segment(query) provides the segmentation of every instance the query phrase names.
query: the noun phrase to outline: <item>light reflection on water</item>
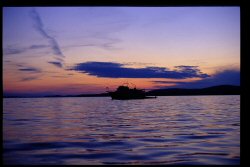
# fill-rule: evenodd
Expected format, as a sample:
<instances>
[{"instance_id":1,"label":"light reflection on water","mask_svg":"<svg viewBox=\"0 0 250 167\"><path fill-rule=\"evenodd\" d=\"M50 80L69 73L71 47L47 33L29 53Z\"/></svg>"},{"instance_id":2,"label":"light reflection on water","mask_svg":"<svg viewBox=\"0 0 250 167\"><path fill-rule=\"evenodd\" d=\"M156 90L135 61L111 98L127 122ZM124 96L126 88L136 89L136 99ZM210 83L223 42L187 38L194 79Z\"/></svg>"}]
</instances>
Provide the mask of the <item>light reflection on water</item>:
<instances>
[{"instance_id":1,"label":"light reflection on water","mask_svg":"<svg viewBox=\"0 0 250 167\"><path fill-rule=\"evenodd\" d=\"M133 100L122 101L112 100L108 97L68 98L22 98L4 99L3 104L3 116L4 164L115 164L240 164L240 96L172 96L170 97L159 97L155 99Z\"/></svg>"}]
</instances>

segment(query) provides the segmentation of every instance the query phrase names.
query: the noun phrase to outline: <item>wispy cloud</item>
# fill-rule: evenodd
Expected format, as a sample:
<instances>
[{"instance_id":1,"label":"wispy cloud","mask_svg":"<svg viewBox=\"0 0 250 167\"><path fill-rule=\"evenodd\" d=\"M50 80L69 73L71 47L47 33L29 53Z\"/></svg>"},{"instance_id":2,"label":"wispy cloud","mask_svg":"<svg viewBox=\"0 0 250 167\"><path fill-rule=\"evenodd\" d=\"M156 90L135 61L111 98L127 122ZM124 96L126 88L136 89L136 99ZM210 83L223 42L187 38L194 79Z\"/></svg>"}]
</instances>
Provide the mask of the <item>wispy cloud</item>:
<instances>
[{"instance_id":1,"label":"wispy cloud","mask_svg":"<svg viewBox=\"0 0 250 167\"><path fill-rule=\"evenodd\" d=\"M48 40L53 51L56 55L64 57L64 56L59 46L57 41L56 40L56 39L49 35L45 29L44 30L44 26L41 18L39 14L36 10L37 9L33 8L30 13L32 19L34 24L35 29L46 39Z\"/></svg>"},{"instance_id":2,"label":"wispy cloud","mask_svg":"<svg viewBox=\"0 0 250 167\"><path fill-rule=\"evenodd\" d=\"M49 62L47 63L49 63L56 66L57 67L62 68L63 66L61 62L51 61Z\"/></svg>"},{"instance_id":3,"label":"wispy cloud","mask_svg":"<svg viewBox=\"0 0 250 167\"><path fill-rule=\"evenodd\" d=\"M63 48L78 47L94 47L103 49L108 50L119 50L123 48L119 44L123 41L122 37L119 32L121 32L127 28L132 25L132 21L134 18L127 13L119 9L113 8L104 8L106 7L100 8L91 7L89 8L83 8L79 10L79 29L75 29L79 32L77 36L72 37L72 32L69 32L69 38L78 38L77 43L72 43L69 45L63 47ZM95 19L89 19L93 17Z\"/></svg>"},{"instance_id":4,"label":"wispy cloud","mask_svg":"<svg viewBox=\"0 0 250 167\"><path fill-rule=\"evenodd\" d=\"M28 72L37 73L41 73L41 70L37 68L29 67L24 67L17 70L20 70L18 71Z\"/></svg>"},{"instance_id":5,"label":"wispy cloud","mask_svg":"<svg viewBox=\"0 0 250 167\"><path fill-rule=\"evenodd\" d=\"M45 30L44 25L41 18L39 14L36 10L37 9L33 8L30 13L32 19L34 24L35 29L39 32L42 36L43 37L48 40L49 44L49 45L53 51L53 52L57 57L58 55L58 59L56 59L60 62L47 62L54 65L57 67L62 68L63 66L63 59L62 59L64 56L58 43L56 39L50 35L49 35L47 31ZM38 46L33 46L33 48L40 48L44 46L40 46L36 45Z\"/></svg>"},{"instance_id":6,"label":"wispy cloud","mask_svg":"<svg viewBox=\"0 0 250 167\"><path fill-rule=\"evenodd\" d=\"M6 47L3 49L3 55L15 55L23 53L30 50L42 49L47 48L50 46L48 45L32 45L28 47L22 47L15 45L11 45Z\"/></svg>"},{"instance_id":7,"label":"wispy cloud","mask_svg":"<svg viewBox=\"0 0 250 167\"><path fill-rule=\"evenodd\" d=\"M121 42L122 40L117 38L105 36L106 35L108 35L104 33L105 35L98 35L99 33L98 34L93 36L94 39L100 40L100 42L96 42L95 47L98 47L109 50L113 50L122 49L117 47L115 45Z\"/></svg>"},{"instance_id":8,"label":"wispy cloud","mask_svg":"<svg viewBox=\"0 0 250 167\"><path fill-rule=\"evenodd\" d=\"M191 66L179 65L181 66L176 66L174 67L178 70L177 71L182 73L182 72L188 75L194 75L194 76L196 75L200 77L201 78L205 78L210 76L207 74L202 73L198 67L199 66ZM189 78L188 76L187 78Z\"/></svg>"},{"instance_id":9,"label":"wispy cloud","mask_svg":"<svg viewBox=\"0 0 250 167\"><path fill-rule=\"evenodd\" d=\"M230 69L226 69L228 70L219 71L216 73L210 76L211 77L204 78L198 81L188 82L177 82L173 81L172 83L177 85L171 87L190 88L202 88L211 86L222 85L240 85L240 71L238 70ZM159 84L169 84L169 81L153 81L154 83ZM163 88L163 86L160 87Z\"/></svg>"},{"instance_id":10,"label":"wispy cloud","mask_svg":"<svg viewBox=\"0 0 250 167\"><path fill-rule=\"evenodd\" d=\"M124 64L111 62L84 62L86 63L81 63L76 65L69 70L73 70L78 71L80 72L99 77L116 78L172 78L177 79L192 78L196 77L201 78L205 78L209 76L209 75L203 73L195 66L177 66L176 69L172 70L168 70L167 68L163 67L156 67L134 68L130 68L124 67Z\"/></svg>"},{"instance_id":11,"label":"wispy cloud","mask_svg":"<svg viewBox=\"0 0 250 167\"><path fill-rule=\"evenodd\" d=\"M157 81L152 81L153 83L160 84L176 84L181 83L179 84L184 83L186 82L181 81L183 82L177 81L159 81L155 80Z\"/></svg>"},{"instance_id":12,"label":"wispy cloud","mask_svg":"<svg viewBox=\"0 0 250 167\"><path fill-rule=\"evenodd\" d=\"M134 65L137 66L150 66L155 65L153 63L149 63L135 62L127 62L122 64L130 66L132 65L133 67Z\"/></svg>"},{"instance_id":13,"label":"wispy cloud","mask_svg":"<svg viewBox=\"0 0 250 167\"><path fill-rule=\"evenodd\" d=\"M31 49L38 49L45 48L49 47L49 45L32 45L28 48Z\"/></svg>"},{"instance_id":14,"label":"wispy cloud","mask_svg":"<svg viewBox=\"0 0 250 167\"><path fill-rule=\"evenodd\" d=\"M84 44L73 44L62 47L65 49L76 47L95 47L104 49L109 50L117 50L122 48L115 46L117 44L123 40L117 38L103 37L98 37L94 35L92 37L86 38L85 37L85 41L88 41Z\"/></svg>"},{"instance_id":15,"label":"wispy cloud","mask_svg":"<svg viewBox=\"0 0 250 167\"><path fill-rule=\"evenodd\" d=\"M36 80L40 78L43 74L42 75L43 71L42 70L38 68L32 67L22 64L15 64L18 68L19 71L23 72L22 79L21 77L20 81L25 81L23 82L27 81Z\"/></svg>"},{"instance_id":16,"label":"wispy cloud","mask_svg":"<svg viewBox=\"0 0 250 167\"><path fill-rule=\"evenodd\" d=\"M3 49L3 55L13 55L22 53L26 51L26 48L21 48L10 46L9 46Z\"/></svg>"},{"instance_id":17,"label":"wispy cloud","mask_svg":"<svg viewBox=\"0 0 250 167\"><path fill-rule=\"evenodd\" d=\"M37 77L25 77L20 80L22 81L26 81L37 80L39 78Z\"/></svg>"}]
</instances>

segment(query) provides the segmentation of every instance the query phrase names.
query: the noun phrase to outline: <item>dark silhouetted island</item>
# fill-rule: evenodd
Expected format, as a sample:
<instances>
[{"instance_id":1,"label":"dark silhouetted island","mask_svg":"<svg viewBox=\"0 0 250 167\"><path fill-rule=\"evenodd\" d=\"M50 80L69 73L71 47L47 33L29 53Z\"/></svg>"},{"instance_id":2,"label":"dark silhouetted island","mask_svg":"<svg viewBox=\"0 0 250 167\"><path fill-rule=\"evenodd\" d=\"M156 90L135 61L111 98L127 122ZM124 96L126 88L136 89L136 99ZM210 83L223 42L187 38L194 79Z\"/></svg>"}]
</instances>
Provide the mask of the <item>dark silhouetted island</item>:
<instances>
[{"instance_id":1,"label":"dark silhouetted island","mask_svg":"<svg viewBox=\"0 0 250 167\"><path fill-rule=\"evenodd\" d=\"M197 89L176 88L160 89L152 90L147 92L145 92L145 96L183 96L202 95L240 95L240 86L226 85L220 85L218 86L214 86L205 88ZM89 94L69 95L55 95L41 96L44 97L48 98L51 97L108 97L112 96L108 93L102 93L100 94ZM39 96L4 96L4 98L34 98ZM40 95L39 98L41 97Z\"/></svg>"},{"instance_id":2,"label":"dark silhouetted island","mask_svg":"<svg viewBox=\"0 0 250 167\"><path fill-rule=\"evenodd\" d=\"M137 99L141 99L156 98L156 96L153 97L147 96L145 90L141 89L137 89L136 87L132 88L129 88L129 86L119 86L116 91L112 92L108 92L112 99L117 100L124 100Z\"/></svg>"}]
</instances>

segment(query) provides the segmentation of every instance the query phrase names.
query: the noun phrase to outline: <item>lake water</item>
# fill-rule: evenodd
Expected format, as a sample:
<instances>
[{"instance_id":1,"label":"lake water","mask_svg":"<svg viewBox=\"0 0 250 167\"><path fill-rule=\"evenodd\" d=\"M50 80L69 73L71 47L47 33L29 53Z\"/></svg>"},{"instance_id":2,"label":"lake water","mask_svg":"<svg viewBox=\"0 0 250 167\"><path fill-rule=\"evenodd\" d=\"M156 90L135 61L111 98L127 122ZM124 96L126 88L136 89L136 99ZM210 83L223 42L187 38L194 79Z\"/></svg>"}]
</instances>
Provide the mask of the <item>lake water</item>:
<instances>
[{"instance_id":1,"label":"lake water","mask_svg":"<svg viewBox=\"0 0 250 167\"><path fill-rule=\"evenodd\" d=\"M66 165L71 164L75 165L82 164L189 164L240 164L240 96L167 96L154 99L132 100L112 100L108 97L86 97L52 98L13 98L3 99L3 143L4 149L3 156L4 164L61 164Z\"/></svg>"}]
</instances>

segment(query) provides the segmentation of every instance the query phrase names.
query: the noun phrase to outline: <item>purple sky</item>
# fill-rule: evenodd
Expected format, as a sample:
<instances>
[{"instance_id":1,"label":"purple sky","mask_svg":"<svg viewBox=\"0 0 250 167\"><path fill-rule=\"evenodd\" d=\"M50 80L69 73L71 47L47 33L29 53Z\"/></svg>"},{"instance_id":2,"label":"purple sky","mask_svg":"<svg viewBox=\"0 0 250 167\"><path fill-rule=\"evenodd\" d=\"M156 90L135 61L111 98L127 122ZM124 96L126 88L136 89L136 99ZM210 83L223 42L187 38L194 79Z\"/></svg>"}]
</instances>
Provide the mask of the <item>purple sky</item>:
<instances>
[{"instance_id":1,"label":"purple sky","mask_svg":"<svg viewBox=\"0 0 250 167\"><path fill-rule=\"evenodd\" d=\"M127 81L133 82L139 87L150 89L161 87L183 86L188 87L202 87L220 84L230 84L239 85L240 63L240 7L235 7L3 7L3 62L4 94L23 94L27 93L40 94L68 94L104 92L106 86L115 87ZM121 65L116 68L92 66L98 64L102 64ZM113 69L115 77L103 73ZM188 66L180 74L178 66ZM80 64L84 64L82 70L73 70ZM197 73L201 73L210 77L203 77ZM92 68L86 66L90 62ZM190 83L180 85L181 82ZM138 75L129 74L128 71ZM119 71L126 74L118 74ZM138 74L144 71L144 75ZM187 77L183 77L184 72Z\"/></svg>"}]
</instances>

